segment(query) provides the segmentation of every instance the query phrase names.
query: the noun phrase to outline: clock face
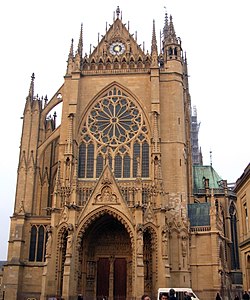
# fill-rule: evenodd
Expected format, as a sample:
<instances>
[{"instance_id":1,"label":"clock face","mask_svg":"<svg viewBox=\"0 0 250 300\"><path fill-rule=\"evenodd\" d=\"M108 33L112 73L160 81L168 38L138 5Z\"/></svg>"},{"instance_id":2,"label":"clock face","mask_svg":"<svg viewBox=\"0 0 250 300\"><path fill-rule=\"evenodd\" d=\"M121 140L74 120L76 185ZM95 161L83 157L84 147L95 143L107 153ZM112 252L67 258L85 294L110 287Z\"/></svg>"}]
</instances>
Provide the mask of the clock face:
<instances>
[{"instance_id":1,"label":"clock face","mask_svg":"<svg viewBox=\"0 0 250 300\"><path fill-rule=\"evenodd\" d=\"M115 42L111 44L109 50L111 54L116 55L120 55L124 53L125 49L125 47L123 43L119 42Z\"/></svg>"}]
</instances>

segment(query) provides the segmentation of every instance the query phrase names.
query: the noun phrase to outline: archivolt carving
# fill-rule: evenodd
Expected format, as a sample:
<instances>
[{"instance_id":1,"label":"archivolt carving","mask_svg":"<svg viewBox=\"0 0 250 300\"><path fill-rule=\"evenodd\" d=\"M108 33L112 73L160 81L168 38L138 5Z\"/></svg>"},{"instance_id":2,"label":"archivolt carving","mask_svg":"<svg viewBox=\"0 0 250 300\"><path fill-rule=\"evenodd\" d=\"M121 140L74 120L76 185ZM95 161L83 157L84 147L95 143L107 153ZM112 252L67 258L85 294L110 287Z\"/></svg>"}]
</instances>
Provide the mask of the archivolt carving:
<instances>
[{"instance_id":1,"label":"archivolt carving","mask_svg":"<svg viewBox=\"0 0 250 300\"><path fill-rule=\"evenodd\" d=\"M102 216L106 214L107 214L114 217L116 219L122 224L123 224L130 237L132 246L134 246L134 235L133 231L131 227L124 219L124 218L115 211L112 209L102 209L96 212L85 221L84 221L82 226L78 234L77 241L78 241L77 244L81 243L81 240L83 235L89 226L96 220Z\"/></svg>"}]
</instances>

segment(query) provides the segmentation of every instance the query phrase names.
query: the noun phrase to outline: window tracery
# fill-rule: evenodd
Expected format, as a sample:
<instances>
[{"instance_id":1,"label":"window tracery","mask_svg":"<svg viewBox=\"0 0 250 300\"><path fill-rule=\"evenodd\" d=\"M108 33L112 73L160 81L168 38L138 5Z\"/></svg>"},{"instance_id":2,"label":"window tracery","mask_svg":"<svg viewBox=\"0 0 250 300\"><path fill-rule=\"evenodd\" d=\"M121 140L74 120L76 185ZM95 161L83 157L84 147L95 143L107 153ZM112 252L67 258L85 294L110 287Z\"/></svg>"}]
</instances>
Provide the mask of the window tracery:
<instances>
[{"instance_id":1,"label":"window tracery","mask_svg":"<svg viewBox=\"0 0 250 300\"><path fill-rule=\"evenodd\" d=\"M142 177L149 177L149 143L148 130L141 109L136 105L134 100L129 97L125 92L115 86L109 90L94 103L89 112L81 132L81 141L79 149L79 157L78 176L81 178L99 178L106 162L108 162L112 170L114 170L115 177L119 178Z\"/></svg>"},{"instance_id":2,"label":"window tracery","mask_svg":"<svg viewBox=\"0 0 250 300\"><path fill-rule=\"evenodd\" d=\"M44 225L32 225L30 235L30 244L29 257L29 261L34 261L41 262L45 260L45 247L47 238L47 234Z\"/></svg>"}]
</instances>

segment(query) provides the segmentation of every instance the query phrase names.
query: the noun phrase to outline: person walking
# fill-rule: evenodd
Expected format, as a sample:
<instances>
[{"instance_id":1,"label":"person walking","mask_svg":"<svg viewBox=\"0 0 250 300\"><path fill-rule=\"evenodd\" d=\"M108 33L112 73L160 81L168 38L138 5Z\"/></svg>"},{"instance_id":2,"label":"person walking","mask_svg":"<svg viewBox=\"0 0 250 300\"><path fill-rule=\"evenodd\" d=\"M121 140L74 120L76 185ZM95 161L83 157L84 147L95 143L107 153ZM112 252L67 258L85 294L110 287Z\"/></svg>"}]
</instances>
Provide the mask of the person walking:
<instances>
[{"instance_id":1,"label":"person walking","mask_svg":"<svg viewBox=\"0 0 250 300\"><path fill-rule=\"evenodd\" d=\"M150 300L152 299L148 296L150 295L145 294L143 296L142 294L141 300Z\"/></svg>"},{"instance_id":2,"label":"person walking","mask_svg":"<svg viewBox=\"0 0 250 300\"><path fill-rule=\"evenodd\" d=\"M222 299L219 293L217 293L216 296L215 300L222 300Z\"/></svg>"},{"instance_id":3,"label":"person walking","mask_svg":"<svg viewBox=\"0 0 250 300\"><path fill-rule=\"evenodd\" d=\"M249 300L250 298L250 297L247 291L244 291L242 298L242 299L247 300Z\"/></svg>"},{"instance_id":4,"label":"person walking","mask_svg":"<svg viewBox=\"0 0 250 300\"><path fill-rule=\"evenodd\" d=\"M169 292L169 300L177 300L176 296L175 295L175 290L174 289L170 289Z\"/></svg>"},{"instance_id":5,"label":"person walking","mask_svg":"<svg viewBox=\"0 0 250 300\"><path fill-rule=\"evenodd\" d=\"M189 293L188 292L184 292L184 300L192 300L192 299Z\"/></svg>"},{"instance_id":6,"label":"person walking","mask_svg":"<svg viewBox=\"0 0 250 300\"><path fill-rule=\"evenodd\" d=\"M169 293L164 292L160 294L160 296L159 300L168 300L169 299L168 294Z\"/></svg>"}]
</instances>

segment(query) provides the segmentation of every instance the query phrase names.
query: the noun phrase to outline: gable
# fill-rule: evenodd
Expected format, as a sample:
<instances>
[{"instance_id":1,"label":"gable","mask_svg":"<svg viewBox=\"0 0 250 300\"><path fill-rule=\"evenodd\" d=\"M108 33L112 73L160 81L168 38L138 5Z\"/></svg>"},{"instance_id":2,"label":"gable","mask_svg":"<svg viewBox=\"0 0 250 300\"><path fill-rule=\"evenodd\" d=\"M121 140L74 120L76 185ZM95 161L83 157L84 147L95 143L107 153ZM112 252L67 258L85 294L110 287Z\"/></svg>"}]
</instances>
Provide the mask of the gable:
<instances>
[{"instance_id":1,"label":"gable","mask_svg":"<svg viewBox=\"0 0 250 300\"><path fill-rule=\"evenodd\" d=\"M119 18L117 18L103 37L94 50L90 56L90 60L97 57L101 57L117 55L124 55L129 54L135 57L139 57L139 56L143 57L146 56L134 38L129 32L129 31L122 22Z\"/></svg>"}]
</instances>

